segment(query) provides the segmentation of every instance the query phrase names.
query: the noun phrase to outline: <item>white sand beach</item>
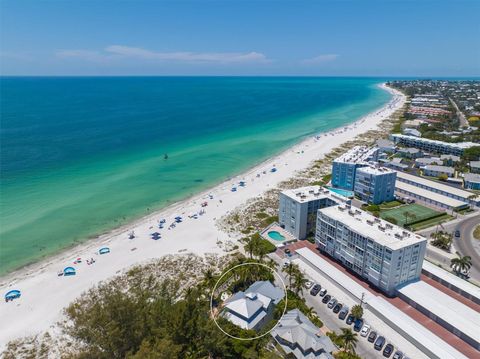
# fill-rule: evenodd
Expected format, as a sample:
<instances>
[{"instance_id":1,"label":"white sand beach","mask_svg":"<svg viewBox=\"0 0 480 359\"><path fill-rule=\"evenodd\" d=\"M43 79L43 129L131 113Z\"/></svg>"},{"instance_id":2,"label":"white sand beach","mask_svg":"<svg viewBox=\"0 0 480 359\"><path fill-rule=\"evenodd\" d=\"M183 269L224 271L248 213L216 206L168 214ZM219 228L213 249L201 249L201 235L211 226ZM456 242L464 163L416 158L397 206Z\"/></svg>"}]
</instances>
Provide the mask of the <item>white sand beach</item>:
<instances>
[{"instance_id":1,"label":"white sand beach","mask_svg":"<svg viewBox=\"0 0 480 359\"><path fill-rule=\"evenodd\" d=\"M215 221L250 199L260 195L280 182L294 176L295 172L306 168L313 161L321 158L334 148L369 130L376 129L379 123L403 105L406 97L399 92L382 85L385 90L390 92L393 96L389 103L352 124L330 132L311 137L273 158L211 189L186 200L175 204L149 216L57 255L8 275L0 279L0 292L2 296L11 289L19 289L22 294L21 298L7 303L3 299L0 303L0 351L9 340L38 333L47 329L63 318L62 310L83 292L100 282L108 279L134 265L169 254L191 252L196 254L211 253L224 253L223 249L216 243L237 240L218 228ZM66 277L56 275L67 266L76 267L76 275ZM183 221L171 229L167 229L176 216L183 216ZM110 254L99 255L98 250L103 247L110 247ZM150 235L154 232L161 232L161 239L153 240ZM193 213L197 213L203 209L205 213L194 218L188 218ZM166 220L163 230L158 228L158 222L162 219ZM94 257L95 263L87 265L86 260ZM128 234L133 230L136 238L130 240ZM83 261L78 264L72 264L79 256ZM239 181L245 181L246 187L238 186ZM208 205L202 208L201 203L207 201ZM237 188L236 192L230 191L233 186ZM278 170L275 172L269 171L274 167Z\"/></svg>"}]
</instances>

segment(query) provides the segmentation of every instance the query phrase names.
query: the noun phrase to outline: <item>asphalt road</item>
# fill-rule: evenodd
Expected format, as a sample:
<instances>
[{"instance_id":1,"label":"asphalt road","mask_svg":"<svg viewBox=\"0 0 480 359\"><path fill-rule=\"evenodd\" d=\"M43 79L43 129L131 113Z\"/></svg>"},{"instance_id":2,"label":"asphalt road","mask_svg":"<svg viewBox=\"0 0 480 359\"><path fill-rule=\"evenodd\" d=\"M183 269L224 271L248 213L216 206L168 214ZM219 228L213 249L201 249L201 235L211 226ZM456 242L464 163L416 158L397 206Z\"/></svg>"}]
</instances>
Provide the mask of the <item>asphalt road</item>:
<instances>
[{"instance_id":1,"label":"asphalt road","mask_svg":"<svg viewBox=\"0 0 480 359\"><path fill-rule=\"evenodd\" d=\"M480 245L474 241L477 241L473 236L473 231L476 226L480 224L480 214L462 221L458 224L455 229L460 231L460 237L454 237L454 245L457 250L461 255L465 256L467 255L471 257L472 267L470 271L470 275L474 276L472 272L476 272L475 276L480 279L480 255L478 250L474 247Z\"/></svg>"}]
</instances>

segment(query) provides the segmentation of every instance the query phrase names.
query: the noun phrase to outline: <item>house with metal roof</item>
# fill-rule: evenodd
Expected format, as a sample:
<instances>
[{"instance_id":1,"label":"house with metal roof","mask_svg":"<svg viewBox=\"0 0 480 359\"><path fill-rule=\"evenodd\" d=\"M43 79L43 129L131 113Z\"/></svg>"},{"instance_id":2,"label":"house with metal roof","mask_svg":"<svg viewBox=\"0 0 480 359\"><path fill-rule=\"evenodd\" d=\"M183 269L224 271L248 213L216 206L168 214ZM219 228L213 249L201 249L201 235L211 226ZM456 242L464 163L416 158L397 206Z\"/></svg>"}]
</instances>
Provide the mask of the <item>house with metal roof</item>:
<instances>
[{"instance_id":1,"label":"house with metal roof","mask_svg":"<svg viewBox=\"0 0 480 359\"><path fill-rule=\"evenodd\" d=\"M284 291L268 281L257 281L250 286L245 292L239 291L225 301L224 308L222 316L234 324L244 329L248 329L259 330L273 318L273 308L284 298Z\"/></svg>"},{"instance_id":2,"label":"house with metal roof","mask_svg":"<svg viewBox=\"0 0 480 359\"><path fill-rule=\"evenodd\" d=\"M330 338L320 332L320 329L313 324L304 314L297 309L293 309L285 314L280 320L277 326L272 330L271 335L278 343L287 354L292 354L299 359L334 359L331 353L337 350Z\"/></svg>"}]
</instances>

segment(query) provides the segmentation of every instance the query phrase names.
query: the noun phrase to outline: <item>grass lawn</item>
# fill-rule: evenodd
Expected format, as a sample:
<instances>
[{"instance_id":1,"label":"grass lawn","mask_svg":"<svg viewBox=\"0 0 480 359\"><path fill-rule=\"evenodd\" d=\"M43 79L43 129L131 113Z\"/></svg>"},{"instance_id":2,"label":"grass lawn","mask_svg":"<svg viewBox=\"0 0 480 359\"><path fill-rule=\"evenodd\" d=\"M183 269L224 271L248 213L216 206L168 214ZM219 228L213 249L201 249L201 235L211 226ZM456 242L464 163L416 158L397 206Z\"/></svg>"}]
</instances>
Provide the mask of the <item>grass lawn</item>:
<instances>
[{"instance_id":1,"label":"grass lawn","mask_svg":"<svg viewBox=\"0 0 480 359\"><path fill-rule=\"evenodd\" d=\"M415 215L416 218L408 217L408 222L415 222L421 220L427 220L440 213L442 213L434 210L424 206L417 204L407 204L391 209L382 209L380 213L380 217L384 219L388 217L396 220L397 225L402 226L405 224L406 217L405 216L405 211Z\"/></svg>"}]
</instances>

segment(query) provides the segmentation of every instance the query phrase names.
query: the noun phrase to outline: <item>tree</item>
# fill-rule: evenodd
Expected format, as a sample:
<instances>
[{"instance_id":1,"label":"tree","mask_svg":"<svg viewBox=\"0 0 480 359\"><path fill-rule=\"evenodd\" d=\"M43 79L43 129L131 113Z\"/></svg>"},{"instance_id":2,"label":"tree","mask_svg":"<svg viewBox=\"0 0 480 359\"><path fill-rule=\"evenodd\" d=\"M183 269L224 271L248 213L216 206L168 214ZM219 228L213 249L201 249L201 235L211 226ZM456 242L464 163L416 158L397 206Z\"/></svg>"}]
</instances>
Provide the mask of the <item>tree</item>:
<instances>
[{"instance_id":1,"label":"tree","mask_svg":"<svg viewBox=\"0 0 480 359\"><path fill-rule=\"evenodd\" d=\"M342 328L342 335L341 333L339 337L341 340L342 344L342 348L346 351L351 353L355 353L355 349L358 341L358 337L356 333L352 332L353 331L349 328Z\"/></svg>"},{"instance_id":2,"label":"tree","mask_svg":"<svg viewBox=\"0 0 480 359\"><path fill-rule=\"evenodd\" d=\"M303 292L303 290L307 281L303 272L299 270L296 270L293 274L293 286L295 294L298 295Z\"/></svg>"},{"instance_id":3,"label":"tree","mask_svg":"<svg viewBox=\"0 0 480 359\"><path fill-rule=\"evenodd\" d=\"M282 271L286 273L288 275L289 279L289 288L292 289L292 283L293 277L295 272L299 271L299 269L298 265L295 264L290 261L287 266L282 269Z\"/></svg>"},{"instance_id":4,"label":"tree","mask_svg":"<svg viewBox=\"0 0 480 359\"><path fill-rule=\"evenodd\" d=\"M458 257L456 258L451 259L451 263L450 267L458 274L468 272L472 265L470 256L462 256L457 252Z\"/></svg>"},{"instance_id":5,"label":"tree","mask_svg":"<svg viewBox=\"0 0 480 359\"><path fill-rule=\"evenodd\" d=\"M361 305L359 304L355 305L354 305L351 310L351 314L353 315L355 319L361 319L363 316L363 309Z\"/></svg>"}]
</instances>

